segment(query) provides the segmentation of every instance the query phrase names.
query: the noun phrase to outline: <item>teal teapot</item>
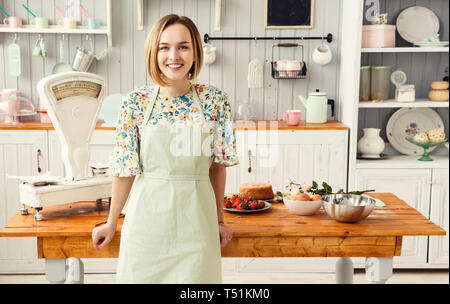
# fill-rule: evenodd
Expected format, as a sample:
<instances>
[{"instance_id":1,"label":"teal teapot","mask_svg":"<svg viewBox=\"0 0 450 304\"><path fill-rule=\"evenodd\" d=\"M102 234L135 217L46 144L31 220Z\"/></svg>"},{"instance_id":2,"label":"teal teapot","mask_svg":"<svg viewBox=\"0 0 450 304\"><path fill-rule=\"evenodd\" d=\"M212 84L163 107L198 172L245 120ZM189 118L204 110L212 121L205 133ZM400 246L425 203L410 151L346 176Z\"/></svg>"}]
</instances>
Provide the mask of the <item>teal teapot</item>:
<instances>
[{"instance_id":1,"label":"teal teapot","mask_svg":"<svg viewBox=\"0 0 450 304\"><path fill-rule=\"evenodd\" d=\"M307 99L300 95L299 97L306 109L306 123L326 123L328 114L328 101L326 93L320 92L318 88L315 92L309 93Z\"/></svg>"}]
</instances>

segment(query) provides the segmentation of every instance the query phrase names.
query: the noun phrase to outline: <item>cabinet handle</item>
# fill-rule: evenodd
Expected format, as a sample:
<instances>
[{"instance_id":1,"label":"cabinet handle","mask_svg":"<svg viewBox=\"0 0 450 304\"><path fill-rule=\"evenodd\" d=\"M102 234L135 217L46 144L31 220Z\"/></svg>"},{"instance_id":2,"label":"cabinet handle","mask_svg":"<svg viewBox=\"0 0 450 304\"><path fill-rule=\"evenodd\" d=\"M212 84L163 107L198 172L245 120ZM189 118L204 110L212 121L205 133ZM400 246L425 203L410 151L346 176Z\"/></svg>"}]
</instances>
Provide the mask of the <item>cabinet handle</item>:
<instances>
[{"instance_id":1,"label":"cabinet handle","mask_svg":"<svg viewBox=\"0 0 450 304\"><path fill-rule=\"evenodd\" d=\"M40 162L41 151L39 148L37 151L37 169L38 173L41 173L42 169L41 171Z\"/></svg>"},{"instance_id":2,"label":"cabinet handle","mask_svg":"<svg viewBox=\"0 0 450 304\"><path fill-rule=\"evenodd\" d=\"M248 151L249 159L249 164L248 173L251 173L252 172L251 163L251 150Z\"/></svg>"}]
</instances>

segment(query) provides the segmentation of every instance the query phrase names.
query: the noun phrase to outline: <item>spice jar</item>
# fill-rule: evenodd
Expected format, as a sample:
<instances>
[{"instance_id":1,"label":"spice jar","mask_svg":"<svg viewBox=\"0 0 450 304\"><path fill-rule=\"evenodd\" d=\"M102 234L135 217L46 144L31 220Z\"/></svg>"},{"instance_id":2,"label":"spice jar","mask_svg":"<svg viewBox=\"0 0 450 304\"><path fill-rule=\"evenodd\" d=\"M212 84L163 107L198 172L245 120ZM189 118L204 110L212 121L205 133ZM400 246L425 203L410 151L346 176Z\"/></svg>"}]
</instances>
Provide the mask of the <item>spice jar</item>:
<instances>
[{"instance_id":1,"label":"spice jar","mask_svg":"<svg viewBox=\"0 0 450 304\"><path fill-rule=\"evenodd\" d=\"M415 85L403 85L398 87L395 91L395 98L397 102L414 102L415 100Z\"/></svg>"}]
</instances>

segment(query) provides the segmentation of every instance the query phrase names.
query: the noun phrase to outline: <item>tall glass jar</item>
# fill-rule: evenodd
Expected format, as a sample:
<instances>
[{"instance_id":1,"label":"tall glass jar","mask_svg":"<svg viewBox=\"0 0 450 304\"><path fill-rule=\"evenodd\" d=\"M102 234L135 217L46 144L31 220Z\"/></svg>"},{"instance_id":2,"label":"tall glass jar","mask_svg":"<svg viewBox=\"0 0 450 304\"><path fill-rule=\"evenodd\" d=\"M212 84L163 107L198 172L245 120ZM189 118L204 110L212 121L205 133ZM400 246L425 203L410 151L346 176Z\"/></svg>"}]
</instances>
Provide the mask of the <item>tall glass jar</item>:
<instances>
[{"instance_id":1,"label":"tall glass jar","mask_svg":"<svg viewBox=\"0 0 450 304\"><path fill-rule=\"evenodd\" d=\"M389 99L390 80L390 76L392 67L390 66L371 66L371 99L374 100L381 101Z\"/></svg>"}]
</instances>

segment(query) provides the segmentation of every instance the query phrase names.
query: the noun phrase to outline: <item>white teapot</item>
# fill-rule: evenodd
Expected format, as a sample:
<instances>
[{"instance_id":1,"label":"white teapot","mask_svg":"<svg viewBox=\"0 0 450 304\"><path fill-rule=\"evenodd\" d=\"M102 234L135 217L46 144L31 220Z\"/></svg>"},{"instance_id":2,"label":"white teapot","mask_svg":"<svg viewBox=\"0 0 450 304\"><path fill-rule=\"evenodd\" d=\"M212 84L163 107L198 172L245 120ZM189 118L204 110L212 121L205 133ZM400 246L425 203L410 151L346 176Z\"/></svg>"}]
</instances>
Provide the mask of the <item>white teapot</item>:
<instances>
[{"instance_id":1,"label":"white teapot","mask_svg":"<svg viewBox=\"0 0 450 304\"><path fill-rule=\"evenodd\" d=\"M204 64L205 64L209 65L214 63L216 58L216 52L215 54L216 49L217 48L209 44L205 44L203 48L204 56Z\"/></svg>"}]
</instances>

